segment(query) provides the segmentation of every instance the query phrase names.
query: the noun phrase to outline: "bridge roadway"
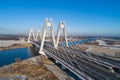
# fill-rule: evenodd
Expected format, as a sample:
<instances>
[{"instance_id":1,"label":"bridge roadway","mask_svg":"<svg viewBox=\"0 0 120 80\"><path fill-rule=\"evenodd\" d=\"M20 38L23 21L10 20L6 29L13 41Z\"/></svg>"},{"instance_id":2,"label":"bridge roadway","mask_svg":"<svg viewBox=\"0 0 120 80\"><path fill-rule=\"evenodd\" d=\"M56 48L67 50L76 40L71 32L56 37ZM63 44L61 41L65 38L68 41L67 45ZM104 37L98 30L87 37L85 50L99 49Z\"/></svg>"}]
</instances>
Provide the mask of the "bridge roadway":
<instances>
[{"instance_id":1,"label":"bridge roadway","mask_svg":"<svg viewBox=\"0 0 120 80\"><path fill-rule=\"evenodd\" d=\"M73 48L65 47L58 47L58 49L53 48L51 44L49 43L45 43L44 45L44 49L43 47L45 53L60 63L74 73L79 77L83 79L84 80L89 80L89 79L93 80L91 79L96 80L120 80L119 73L114 72L116 73L114 73L110 71L110 68L114 66L115 67L120 68L117 66L115 66L111 64L106 62L100 61L94 58L94 59L91 57L87 56L85 52L80 51ZM31 41L31 43L37 46L38 48L40 44L40 43L33 41Z\"/></svg>"}]
</instances>

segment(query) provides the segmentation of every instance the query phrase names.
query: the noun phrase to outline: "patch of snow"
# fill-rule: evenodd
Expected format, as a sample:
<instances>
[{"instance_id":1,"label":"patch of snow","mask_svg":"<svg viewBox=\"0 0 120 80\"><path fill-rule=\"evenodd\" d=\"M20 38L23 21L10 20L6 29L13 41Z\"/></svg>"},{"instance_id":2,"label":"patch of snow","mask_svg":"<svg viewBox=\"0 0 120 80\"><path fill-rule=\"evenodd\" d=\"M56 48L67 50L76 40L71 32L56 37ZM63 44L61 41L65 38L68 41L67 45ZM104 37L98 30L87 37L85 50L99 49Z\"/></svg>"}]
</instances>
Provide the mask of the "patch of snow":
<instances>
[{"instance_id":1,"label":"patch of snow","mask_svg":"<svg viewBox=\"0 0 120 80\"><path fill-rule=\"evenodd\" d=\"M87 46L90 47L86 50L87 52L92 51L92 46Z\"/></svg>"},{"instance_id":2,"label":"patch of snow","mask_svg":"<svg viewBox=\"0 0 120 80\"><path fill-rule=\"evenodd\" d=\"M23 41L15 40L0 40L0 47L7 47L14 44L20 44L25 43Z\"/></svg>"},{"instance_id":3,"label":"patch of snow","mask_svg":"<svg viewBox=\"0 0 120 80\"><path fill-rule=\"evenodd\" d=\"M104 42L106 41L101 40L97 40L95 41L99 43L99 45L108 45Z\"/></svg>"},{"instance_id":4,"label":"patch of snow","mask_svg":"<svg viewBox=\"0 0 120 80\"><path fill-rule=\"evenodd\" d=\"M119 43L117 46L117 44L112 46L119 47L120 47Z\"/></svg>"}]
</instances>

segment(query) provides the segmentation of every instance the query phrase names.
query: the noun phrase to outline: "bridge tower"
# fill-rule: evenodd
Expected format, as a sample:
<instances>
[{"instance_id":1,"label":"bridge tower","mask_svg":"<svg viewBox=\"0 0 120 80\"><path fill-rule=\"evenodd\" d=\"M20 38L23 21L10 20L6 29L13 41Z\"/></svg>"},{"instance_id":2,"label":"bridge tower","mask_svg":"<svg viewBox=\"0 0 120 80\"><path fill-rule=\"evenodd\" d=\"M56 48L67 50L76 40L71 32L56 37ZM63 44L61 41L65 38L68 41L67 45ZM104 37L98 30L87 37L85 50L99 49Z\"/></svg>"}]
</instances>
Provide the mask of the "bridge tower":
<instances>
[{"instance_id":1,"label":"bridge tower","mask_svg":"<svg viewBox=\"0 0 120 80\"><path fill-rule=\"evenodd\" d=\"M32 28L29 32L28 43L30 42L30 39L32 36L34 41L35 39L34 30L33 32Z\"/></svg>"},{"instance_id":2,"label":"bridge tower","mask_svg":"<svg viewBox=\"0 0 120 80\"><path fill-rule=\"evenodd\" d=\"M62 28L63 30L64 35L65 39L64 37L66 45L68 48L68 43L67 36L66 32L65 23L64 21L60 21L59 25L58 26L57 37L57 41L55 47L57 49L60 37L60 32Z\"/></svg>"},{"instance_id":3,"label":"bridge tower","mask_svg":"<svg viewBox=\"0 0 120 80\"><path fill-rule=\"evenodd\" d=\"M38 29L35 37L35 41L37 41L41 40L41 34L40 29Z\"/></svg>"},{"instance_id":4,"label":"bridge tower","mask_svg":"<svg viewBox=\"0 0 120 80\"><path fill-rule=\"evenodd\" d=\"M47 28L50 28L50 30L52 37L53 45L55 48L55 40L53 27L52 19L50 18L51 19L46 18L44 23L44 27L42 39L40 48L39 52L40 54L44 54L45 55L43 51L42 52L43 48L45 39Z\"/></svg>"}]
</instances>

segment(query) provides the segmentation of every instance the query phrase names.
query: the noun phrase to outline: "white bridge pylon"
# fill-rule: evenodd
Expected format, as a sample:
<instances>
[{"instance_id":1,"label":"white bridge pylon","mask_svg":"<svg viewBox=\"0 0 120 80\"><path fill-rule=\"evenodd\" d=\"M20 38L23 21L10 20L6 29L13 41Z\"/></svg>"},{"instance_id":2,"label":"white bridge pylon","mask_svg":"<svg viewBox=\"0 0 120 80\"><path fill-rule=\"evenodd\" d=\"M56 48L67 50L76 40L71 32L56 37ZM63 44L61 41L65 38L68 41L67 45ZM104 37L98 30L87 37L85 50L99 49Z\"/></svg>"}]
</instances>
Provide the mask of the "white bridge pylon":
<instances>
[{"instance_id":1,"label":"white bridge pylon","mask_svg":"<svg viewBox=\"0 0 120 80\"><path fill-rule=\"evenodd\" d=\"M38 29L36 34L35 41L37 41L41 40L41 34L40 29Z\"/></svg>"},{"instance_id":2,"label":"white bridge pylon","mask_svg":"<svg viewBox=\"0 0 120 80\"><path fill-rule=\"evenodd\" d=\"M62 21L60 21L59 25L58 23L57 37L57 41L55 38L53 27L53 23L51 17L50 19L46 18L44 24L44 26L43 33L41 37L40 29L39 31L38 29L36 36L34 34L33 30L30 30L28 40L28 44L30 41L30 39L32 36L34 41L38 41L38 37L40 37L41 38L42 37L41 41L40 49L39 52L40 54L44 54L43 49L45 39L47 30L47 28L50 28L51 36L52 36L52 40L54 48L56 48L57 49L59 42L61 30L62 29L64 34L65 42L67 47L68 47L68 43L66 31L66 27L64 22Z\"/></svg>"},{"instance_id":3,"label":"white bridge pylon","mask_svg":"<svg viewBox=\"0 0 120 80\"><path fill-rule=\"evenodd\" d=\"M41 39L41 34L39 28L37 31L36 36L33 30L32 29L29 31L28 42L29 43L30 43L30 39L33 38L33 41L39 41L37 40Z\"/></svg>"},{"instance_id":4,"label":"white bridge pylon","mask_svg":"<svg viewBox=\"0 0 120 80\"><path fill-rule=\"evenodd\" d=\"M45 39L47 28L50 28L51 36L52 34L52 39L54 47L55 47L55 40L53 27L52 19L47 20L49 19L47 18L46 18L44 23L44 27L42 39L40 48L39 52L40 54L44 54L43 49Z\"/></svg>"},{"instance_id":5,"label":"white bridge pylon","mask_svg":"<svg viewBox=\"0 0 120 80\"><path fill-rule=\"evenodd\" d=\"M65 23L62 21L61 20L58 26L57 37L57 41L55 47L57 49L60 37L60 32L62 28L63 30L64 35L65 39L66 45L68 47L67 35L66 32Z\"/></svg>"},{"instance_id":6,"label":"white bridge pylon","mask_svg":"<svg viewBox=\"0 0 120 80\"><path fill-rule=\"evenodd\" d=\"M34 31L32 29L29 31L28 42L29 44L30 42L30 38L32 37L34 41L35 39Z\"/></svg>"}]
</instances>

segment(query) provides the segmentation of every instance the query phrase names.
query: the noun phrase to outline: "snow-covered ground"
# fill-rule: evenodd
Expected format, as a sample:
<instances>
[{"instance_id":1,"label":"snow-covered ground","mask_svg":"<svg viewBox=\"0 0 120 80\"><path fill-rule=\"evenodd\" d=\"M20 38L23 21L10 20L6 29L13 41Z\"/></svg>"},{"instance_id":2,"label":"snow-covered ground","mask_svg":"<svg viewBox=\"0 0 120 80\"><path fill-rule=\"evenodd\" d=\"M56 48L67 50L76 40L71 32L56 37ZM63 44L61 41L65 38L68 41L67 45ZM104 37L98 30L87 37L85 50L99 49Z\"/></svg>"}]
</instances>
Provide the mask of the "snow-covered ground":
<instances>
[{"instance_id":1,"label":"snow-covered ground","mask_svg":"<svg viewBox=\"0 0 120 80\"><path fill-rule=\"evenodd\" d=\"M106 45L104 46L108 45L104 42L106 41L101 40L96 40L99 44L100 45Z\"/></svg>"},{"instance_id":2,"label":"snow-covered ground","mask_svg":"<svg viewBox=\"0 0 120 80\"><path fill-rule=\"evenodd\" d=\"M120 47L120 44L116 44L112 46L119 47Z\"/></svg>"},{"instance_id":3,"label":"snow-covered ground","mask_svg":"<svg viewBox=\"0 0 120 80\"><path fill-rule=\"evenodd\" d=\"M92 51L92 46L88 46L88 49L85 51L90 52Z\"/></svg>"},{"instance_id":4,"label":"snow-covered ground","mask_svg":"<svg viewBox=\"0 0 120 80\"><path fill-rule=\"evenodd\" d=\"M0 40L0 47L5 47L15 44L21 44L25 42L18 40L17 41L15 40Z\"/></svg>"},{"instance_id":5,"label":"snow-covered ground","mask_svg":"<svg viewBox=\"0 0 120 80\"><path fill-rule=\"evenodd\" d=\"M116 49L120 49L120 45L119 44L111 45L106 44L106 42L102 40L96 40L96 42L100 43L98 44L104 46L105 48Z\"/></svg>"}]
</instances>

